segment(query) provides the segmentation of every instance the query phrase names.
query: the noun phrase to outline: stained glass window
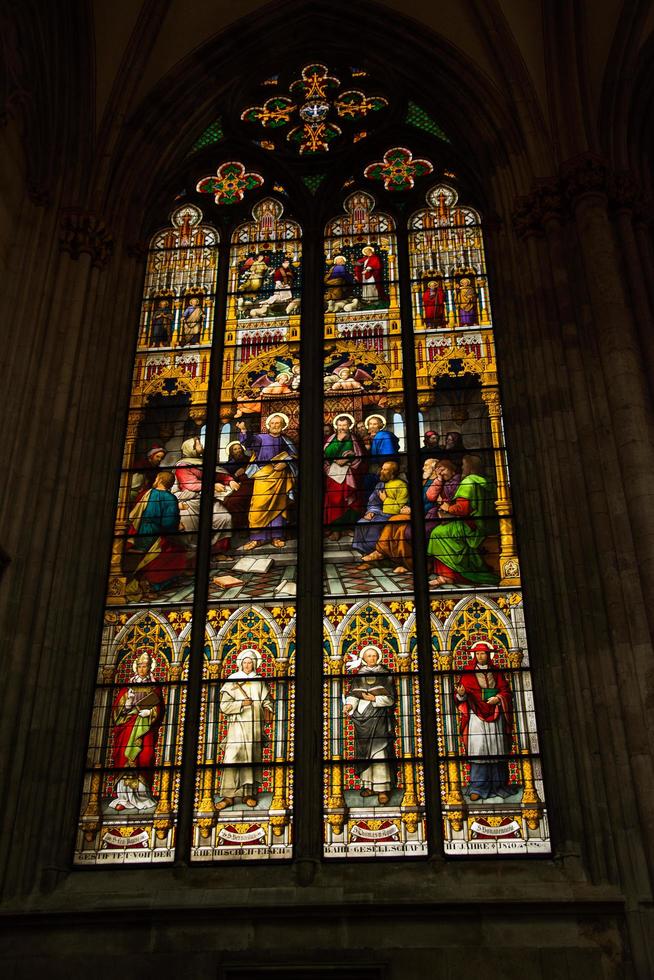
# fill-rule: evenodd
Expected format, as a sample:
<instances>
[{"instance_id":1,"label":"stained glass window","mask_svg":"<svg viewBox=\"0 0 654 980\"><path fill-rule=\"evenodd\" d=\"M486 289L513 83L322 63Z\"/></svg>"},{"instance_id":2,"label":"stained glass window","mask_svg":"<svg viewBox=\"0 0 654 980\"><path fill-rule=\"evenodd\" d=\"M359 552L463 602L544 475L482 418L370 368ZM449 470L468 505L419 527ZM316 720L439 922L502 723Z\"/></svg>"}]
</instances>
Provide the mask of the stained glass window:
<instances>
[{"instance_id":1,"label":"stained glass window","mask_svg":"<svg viewBox=\"0 0 654 980\"><path fill-rule=\"evenodd\" d=\"M293 678L295 659L295 607L298 543L297 524L300 411L301 232L298 224L286 218L282 204L268 197L253 207L252 219L238 226L232 236L218 413L219 427L214 508L230 516L229 536L213 543L209 589L208 625L214 634L205 651L195 829L192 857L197 860L291 855L292 784Z\"/></svg>"},{"instance_id":2,"label":"stained glass window","mask_svg":"<svg viewBox=\"0 0 654 980\"><path fill-rule=\"evenodd\" d=\"M393 218L376 210L373 197L358 191L344 201L345 214L328 223L325 242L324 509L325 804L325 855L422 853L426 852L412 565L410 554L409 493L406 463L405 418L396 235ZM404 548L392 567L382 567L386 539L391 534Z\"/></svg>"},{"instance_id":3,"label":"stained glass window","mask_svg":"<svg viewBox=\"0 0 654 980\"><path fill-rule=\"evenodd\" d=\"M303 822L293 817L306 795L316 795L305 812L321 812L310 765L322 775L322 848L314 858L342 859L547 853L549 839L480 214L459 202L450 161L435 159L446 139L426 110L383 93L367 69L312 63L259 82L251 104L214 122L193 144L180 198L165 227L153 234L148 256L123 455L75 860L84 865L291 859ZM248 161L227 154L235 135L252 149ZM317 171L316 155L329 151L330 169ZM368 134L387 136L367 153Z\"/></svg>"},{"instance_id":4,"label":"stained glass window","mask_svg":"<svg viewBox=\"0 0 654 980\"><path fill-rule=\"evenodd\" d=\"M187 204L173 212L170 226L154 236L149 254L118 494L109 578L76 855L77 863L161 862L173 860L197 549L211 344L214 320L218 233L204 222L200 208Z\"/></svg>"},{"instance_id":5,"label":"stained glass window","mask_svg":"<svg viewBox=\"0 0 654 980\"><path fill-rule=\"evenodd\" d=\"M423 477L424 522L431 599L432 645L445 853L526 853L550 850L538 746L511 497L481 223L477 212L460 204L455 188L439 183L427 193L427 207L414 214L409 223L409 249Z\"/></svg>"}]
</instances>

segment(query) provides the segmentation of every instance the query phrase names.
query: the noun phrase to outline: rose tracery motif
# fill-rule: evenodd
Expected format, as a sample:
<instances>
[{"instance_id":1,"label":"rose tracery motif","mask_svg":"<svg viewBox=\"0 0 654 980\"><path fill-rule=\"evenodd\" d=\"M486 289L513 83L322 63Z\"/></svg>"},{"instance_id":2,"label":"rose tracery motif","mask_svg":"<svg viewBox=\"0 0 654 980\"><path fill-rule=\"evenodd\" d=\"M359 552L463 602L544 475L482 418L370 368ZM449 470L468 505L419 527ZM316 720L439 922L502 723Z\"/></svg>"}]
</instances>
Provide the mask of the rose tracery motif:
<instances>
[{"instance_id":1,"label":"rose tracery motif","mask_svg":"<svg viewBox=\"0 0 654 980\"><path fill-rule=\"evenodd\" d=\"M365 168L364 175L367 179L383 181L385 189L391 191L402 191L411 189L414 185L416 178L433 172L433 165L427 159L414 159L411 151L403 147L395 147L390 149L385 153L382 161L378 161Z\"/></svg>"},{"instance_id":2,"label":"rose tracery motif","mask_svg":"<svg viewBox=\"0 0 654 980\"><path fill-rule=\"evenodd\" d=\"M350 121L361 119L388 106L388 100L381 96L369 96L359 89L346 90L337 95L342 81L331 74L325 64L316 63L304 66L300 76L289 87L289 95L277 95L268 99L261 105L250 106L241 113L241 120L256 123L267 129L281 129L297 118L298 122L286 135L287 142L294 143L299 154L310 154L327 151L332 141L342 134L342 128L328 116L333 112L338 118Z\"/></svg>"},{"instance_id":3,"label":"rose tracery motif","mask_svg":"<svg viewBox=\"0 0 654 980\"><path fill-rule=\"evenodd\" d=\"M250 191L262 186L264 179L260 174L253 172L246 172L245 167L240 162L230 161L219 166L216 175L212 175L202 178L198 183L196 189L199 193L214 194L215 204L235 204L242 200L246 191Z\"/></svg>"}]
</instances>

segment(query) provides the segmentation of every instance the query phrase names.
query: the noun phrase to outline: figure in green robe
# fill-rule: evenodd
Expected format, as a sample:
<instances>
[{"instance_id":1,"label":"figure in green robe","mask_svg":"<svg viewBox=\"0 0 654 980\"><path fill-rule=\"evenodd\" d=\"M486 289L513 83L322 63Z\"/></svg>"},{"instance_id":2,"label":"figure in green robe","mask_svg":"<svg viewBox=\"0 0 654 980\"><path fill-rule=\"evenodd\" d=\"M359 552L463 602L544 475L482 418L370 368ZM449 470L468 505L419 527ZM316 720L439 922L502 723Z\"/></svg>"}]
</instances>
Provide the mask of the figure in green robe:
<instances>
[{"instance_id":1,"label":"figure in green robe","mask_svg":"<svg viewBox=\"0 0 654 980\"><path fill-rule=\"evenodd\" d=\"M430 534L427 552L434 560L435 577L429 581L433 587L453 584L494 585L498 583L498 576L483 559L481 552L482 545L487 538L498 533L499 527L495 507L495 488L492 482L481 473L481 461L478 456L466 455L463 459L463 473L461 482L451 502L442 504L439 510L439 522Z\"/></svg>"}]
</instances>

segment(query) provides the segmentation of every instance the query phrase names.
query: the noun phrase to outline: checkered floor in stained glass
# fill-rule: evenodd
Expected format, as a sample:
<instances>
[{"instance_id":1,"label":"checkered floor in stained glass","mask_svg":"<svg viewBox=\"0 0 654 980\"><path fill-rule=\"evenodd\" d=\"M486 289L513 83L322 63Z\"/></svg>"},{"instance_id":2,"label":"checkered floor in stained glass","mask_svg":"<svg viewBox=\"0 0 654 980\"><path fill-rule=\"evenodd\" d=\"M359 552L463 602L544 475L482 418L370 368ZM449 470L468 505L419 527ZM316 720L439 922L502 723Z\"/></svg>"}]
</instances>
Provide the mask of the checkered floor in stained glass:
<instances>
[{"instance_id":1,"label":"checkered floor in stained glass","mask_svg":"<svg viewBox=\"0 0 654 980\"><path fill-rule=\"evenodd\" d=\"M258 548L248 554L253 557L272 559L272 565L265 571L242 572L233 567L246 555L241 545L237 547L236 553L228 558L212 561L209 588L209 599L214 600L266 599L276 598L289 600L295 598L297 577L297 545L293 540L282 550ZM373 563L363 562L359 553L352 550L347 537L338 542L326 541L323 562L324 592L327 597L382 595L402 593L413 590L413 574L409 572L395 572L390 562L384 560ZM176 603L193 600L193 581L187 581L182 584L159 590L150 597L147 604ZM452 592L471 591L471 585L449 584L446 589L429 587L435 596L444 591ZM241 584L221 584L214 581L227 576L237 578Z\"/></svg>"},{"instance_id":2,"label":"checkered floor in stained glass","mask_svg":"<svg viewBox=\"0 0 654 980\"><path fill-rule=\"evenodd\" d=\"M346 538L338 542L326 541L324 555L324 584L325 594L329 596L344 596L382 594L404 592L413 588L413 577L411 572L395 572L388 561L369 563L363 562L359 553L352 551Z\"/></svg>"},{"instance_id":3,"label":"checkered floor in stained glass","mask_svg":"<svg viewBox=\"0 0 654 980\"><path fill-rule=\"evenodd\" d=\"M294 598L297 575L297 546L295 541L287 543L284 549L276 550L269 547L260 547L248 553L239 548L235 557L212 563L209 587L209 596L211 600L222 599L230 600L271 598L288 599ZM242 571L235 568L240 560L248 557L265 560L272 559L272 563L267 570ZM227 580L231 577L240 580L240 584L229 585Z\"/></svg>"}]
</instances>

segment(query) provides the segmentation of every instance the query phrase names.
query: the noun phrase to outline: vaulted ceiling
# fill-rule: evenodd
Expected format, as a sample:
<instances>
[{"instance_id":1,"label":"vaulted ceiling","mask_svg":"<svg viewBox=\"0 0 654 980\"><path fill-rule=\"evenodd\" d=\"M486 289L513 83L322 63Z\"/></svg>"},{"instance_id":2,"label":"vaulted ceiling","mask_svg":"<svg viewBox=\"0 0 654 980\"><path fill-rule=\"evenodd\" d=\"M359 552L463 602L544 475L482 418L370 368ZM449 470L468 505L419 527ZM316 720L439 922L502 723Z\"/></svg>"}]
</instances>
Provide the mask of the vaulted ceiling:
<instances>
[{"instance_id":1,"label":"vaulted ceiling","mask_svg":"<svg viewBox=\"0 0 654 980\"><path fill-rule=\"evenodd\" d=\"M368 17L379 26L388 10L414 22L413 28L442 37L480 70L500 91L506 87L510 68L519 59L544 119L549 123L559 110L550 75L558 58L575 59L574 69L582 76L579 80L590 117L596 120L601 109L603 87L619 53L614 48L624 43L620 35L626 32L632 53L636 54L654 28L654 5L631 0L460 0L381 0L370 4L343 5L339 15L346 27L352 8L368 7ZM139 18L147 17L150 50L129 108L133 111L176 65L211 39L240 21L245 28L262 8L283 10L289 5L282 0L265 3L260 0L157 0L93 0L96 84L96 119L99 126L112 88L120 74ZM567 51L562 38L574 29L574 47ZM270 55L266 37L262 32L261 49ZM289 9L289 37L295 13Z\"/></svg>"}]
</instances>

